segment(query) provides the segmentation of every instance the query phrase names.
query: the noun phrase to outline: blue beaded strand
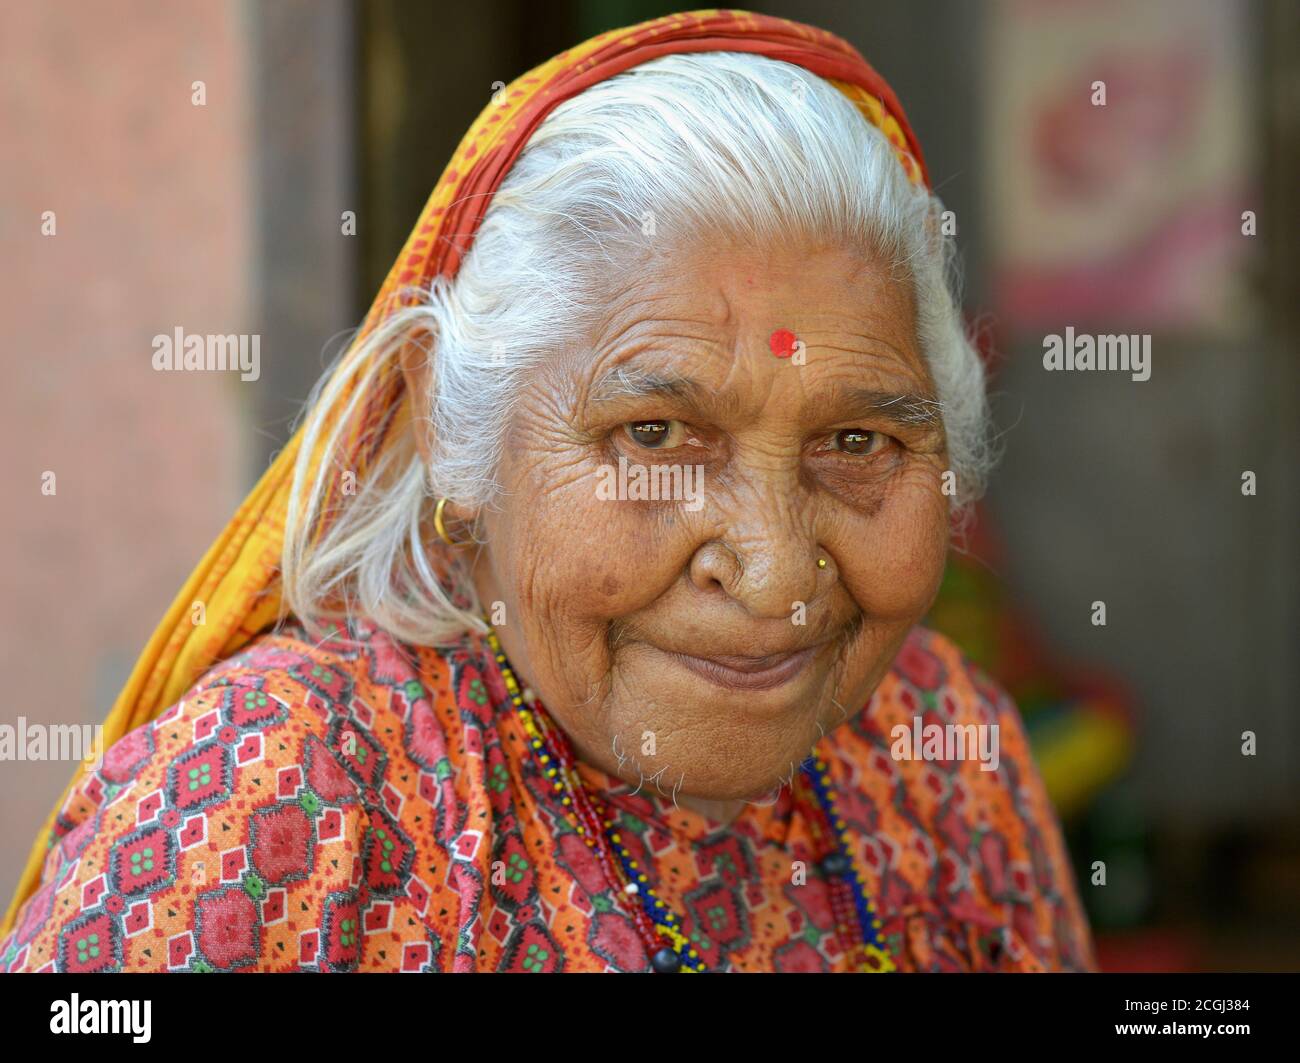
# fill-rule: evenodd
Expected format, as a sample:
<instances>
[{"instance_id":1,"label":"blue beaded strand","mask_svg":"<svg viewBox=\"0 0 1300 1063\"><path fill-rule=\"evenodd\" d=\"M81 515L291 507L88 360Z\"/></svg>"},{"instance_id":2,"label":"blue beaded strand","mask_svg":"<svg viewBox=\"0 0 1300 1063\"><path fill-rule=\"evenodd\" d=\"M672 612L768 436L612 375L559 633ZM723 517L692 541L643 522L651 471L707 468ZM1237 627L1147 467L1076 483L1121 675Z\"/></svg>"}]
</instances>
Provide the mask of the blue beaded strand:
<instances>
[{"instance_id":1,"label":"blue beaded strand","mask_svg":"<svg viewBox=\"0 0 1300 1063\"><path fill-rule=\"evenodd\" d=\"M887 950L876 928L876 915L867 897L863 884L859 881L854 869L854 863L835 826L838 815L834 808L830 793L822 779L822 774L817 765L815 756L809 756L801 765L801 770L808 781L830 825L836 852L841 856L847 869L841 876L847 880L852 890L855 906L865 943L886 954Z\"/></svg>"}]
</instances>

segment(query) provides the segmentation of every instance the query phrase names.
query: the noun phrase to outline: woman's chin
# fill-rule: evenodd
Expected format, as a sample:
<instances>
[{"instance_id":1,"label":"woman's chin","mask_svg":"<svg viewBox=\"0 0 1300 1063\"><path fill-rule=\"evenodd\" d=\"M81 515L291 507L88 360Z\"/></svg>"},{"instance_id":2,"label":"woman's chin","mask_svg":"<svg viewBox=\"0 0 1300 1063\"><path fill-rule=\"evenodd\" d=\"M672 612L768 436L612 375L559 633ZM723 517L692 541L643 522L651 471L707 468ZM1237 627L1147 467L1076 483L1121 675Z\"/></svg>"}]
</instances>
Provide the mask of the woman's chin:
<instances>
[{"instance_id":1,"label":"woman's chin","mask_svg":"<svg viewBox=\"0 0 1300 1063\"><path fill-rule=\"evenodd\" d=\"M649 737L657 733L655 723L627 722L617 748L632 753L620 764L617 760L602 766L606 773L620 778L630 786L671 799L685 794L706 801L760 801L773 798L783 783L789 783L821 735L813 716L773 728L718 725L671 732L667 725L660 725L663 739L652 744Z\"/></svg>"}]
</instances>

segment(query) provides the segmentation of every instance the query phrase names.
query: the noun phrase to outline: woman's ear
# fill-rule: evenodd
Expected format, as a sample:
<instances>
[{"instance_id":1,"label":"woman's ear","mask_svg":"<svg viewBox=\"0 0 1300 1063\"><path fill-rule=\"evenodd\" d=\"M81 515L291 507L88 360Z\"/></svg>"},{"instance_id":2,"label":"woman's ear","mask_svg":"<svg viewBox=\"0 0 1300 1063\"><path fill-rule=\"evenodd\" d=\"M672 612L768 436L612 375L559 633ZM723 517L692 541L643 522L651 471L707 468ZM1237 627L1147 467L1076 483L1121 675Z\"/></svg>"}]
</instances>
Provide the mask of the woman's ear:
<instances>
[{"instance_id":1,"label":"woman's ear","mask_svg":"<svg viewBox=\"0 0 1300 1063\"><path fill-rule=\"evenodd\" d=\"M428 434L427 412L425 405L431 392L435 339L433 333L426 328L421 328L409 334L403 342L398 355L399 364L404 378L408 399L412 404L411 430L415 432L417 445L423 463L428 466L432 457L432 444Z\"/></svg>"},{"instance_id":2,"label":"woman's ear","mask_svg":"<svg viewBox=\"0 0 1300 1063\"><path fill-rule=\"evenodd\" d=\"M433 381L435 348L435 336L429 329L421 327L406 337L398 353L398 362L404 378L408 401L412 403L409 427L415 434L418 451L426 471L432 460L432 441L430 437L426 403L429 398ZM474 542L472 526L478 514L449 501L443 508L443 526L455 542Z\"/></svg>"}]
</instances>

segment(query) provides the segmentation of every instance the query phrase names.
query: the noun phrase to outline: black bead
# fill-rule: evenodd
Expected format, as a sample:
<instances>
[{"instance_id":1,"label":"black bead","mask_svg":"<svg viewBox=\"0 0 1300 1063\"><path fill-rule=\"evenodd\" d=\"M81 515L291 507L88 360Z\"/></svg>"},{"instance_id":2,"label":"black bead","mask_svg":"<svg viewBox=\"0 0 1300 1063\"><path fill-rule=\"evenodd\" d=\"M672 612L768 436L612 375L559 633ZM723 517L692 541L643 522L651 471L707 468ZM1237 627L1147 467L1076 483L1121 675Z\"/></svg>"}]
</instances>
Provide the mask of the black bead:
<instances>
[{"instance_id":1,"label":"black bead","mask_svg":"<svg viewBox=\"0 0 1300 1063\"><path fill-rule=\"evenodd\" d=\"M677 973L681 967L681 960L677 953L669 948L665 947L656 952L652 959L652 967L656 973Z\"/></svg>"},{"instance_id":2,"label":"black bead","mask_svg":"<svg viewBox=\"0 0 1300 1063\"><path fill-rule=\"evenodd\" d=\"M824 858L819 864L819 868L823 876L830 877L842 876L848 872L850 868L849 860L843 853L833 852Z\"/></svg>"}]
</instances>

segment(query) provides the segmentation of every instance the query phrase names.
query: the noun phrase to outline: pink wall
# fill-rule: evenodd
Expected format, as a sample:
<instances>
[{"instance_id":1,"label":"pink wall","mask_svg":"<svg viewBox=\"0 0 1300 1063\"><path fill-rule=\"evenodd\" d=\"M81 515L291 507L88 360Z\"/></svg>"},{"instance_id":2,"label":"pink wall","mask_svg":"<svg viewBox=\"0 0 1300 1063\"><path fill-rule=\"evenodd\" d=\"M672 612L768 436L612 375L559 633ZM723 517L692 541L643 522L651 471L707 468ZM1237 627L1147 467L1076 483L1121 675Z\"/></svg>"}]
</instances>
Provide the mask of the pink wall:
<instances>
[{"instance_id":1,"label":"pink wall","mask_svg":"<svg viewBox=\"0 0 1300 1063\"><path fill-rule=\"evenodd\" d=\"M141 646L189 571L229 516L249 480L247 415L255 386L221 374L154 372L150 339L181 325L188 332L248 332L252 224L247 41L237 3L58 2L9 5L0 39L0 122L4 144L0 217L0 314L4 327L0 436L3 519L0 523L0 673L5 677L0 722L100 723ZM0 763L0 888L6 904L35 830L73 772L74 763ZM40 477L48 469L57 475L57 496L43 497ZM191 82L206 81L207 106L191 104ZM41 235L41 214L57 213L57 236Z\"/></svg>"}]
</instances>

